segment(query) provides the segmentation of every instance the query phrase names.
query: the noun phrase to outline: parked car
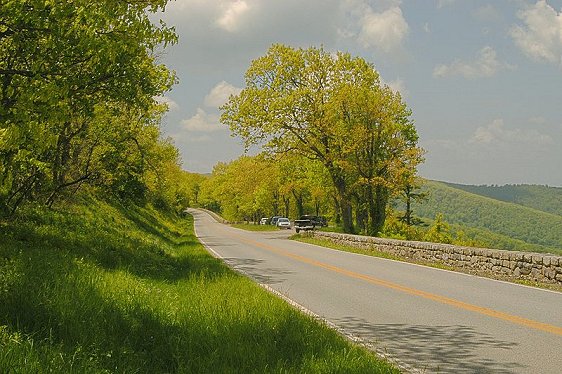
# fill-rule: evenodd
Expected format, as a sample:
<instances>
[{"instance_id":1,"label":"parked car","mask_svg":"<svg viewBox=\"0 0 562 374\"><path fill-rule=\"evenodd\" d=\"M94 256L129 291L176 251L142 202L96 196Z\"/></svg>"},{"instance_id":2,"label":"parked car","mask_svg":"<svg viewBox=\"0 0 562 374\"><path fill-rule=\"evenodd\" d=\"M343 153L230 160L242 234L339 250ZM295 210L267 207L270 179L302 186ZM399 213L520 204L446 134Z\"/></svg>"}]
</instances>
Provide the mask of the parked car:
<instances>
[{"instance_id":1,"label":"parked car","mask_svg":"<svg viewBox=\"0 0 562 374\"><path fill-rule=\"evenodd\" d=\"M301 231L308 231L316 229L318 227L323 227L327 226L327 222L325 218L320 216L307 215L303 215L297 220L295 220L295 229L298 234Z\"/></svg>"},{"instance_id":2,"label":"parked car","mask_svg":"<svg viewBox=\"0 0 562 374\"><path fill-rule=\"evenodd\" d=\"M282 217L280 216L273 216L271 219L270 223L271 225L275 225L277 224L277 220Z\"/></svg>"},{"instance_id":3,"label":"parked car","mask_svg":"<svg viewBox=\"0 0 562 374\"><path fill-rule=\"evenodd\" d=\"M302 218L294 221L294 226L297 234L301 231L305 231L314 230L315 226L311 220L312 219L306 218L304 218L300 217Z\"/></svg>"},{"instance_id":4,"label":"parked car","mask_svg":"<svg viewBox=\"0 0 562 374\"><path fill-rule=\"evenodd\" d=\"M277 225L278 228L282 228L289 229L291 228L291 223L289 219L284 217L280 217L277 221L276 225Z\"/></svg>"},{"instance_id":5,"label":"parked car","mask_svg":"<svg viewBox=\"0 0 562 374\"><path fill-rule=\"evenodd\" d=\"M308 215L304 215L299 218L301 220L307 220L307 219L311 221L314 227L325 227L327 226L327 222L326 218L321 216Z\"/></svg>"},{"instance_id":6,"label":"parked car","mask_svg":"<svg viewBox=\"0 0 562 374\"><path fill-rule=\"evenodd\" d=\"M268 217L264 217L260 219L260 225L267 225L269 223L269 219Z\"/></svg>"}]
</instances>

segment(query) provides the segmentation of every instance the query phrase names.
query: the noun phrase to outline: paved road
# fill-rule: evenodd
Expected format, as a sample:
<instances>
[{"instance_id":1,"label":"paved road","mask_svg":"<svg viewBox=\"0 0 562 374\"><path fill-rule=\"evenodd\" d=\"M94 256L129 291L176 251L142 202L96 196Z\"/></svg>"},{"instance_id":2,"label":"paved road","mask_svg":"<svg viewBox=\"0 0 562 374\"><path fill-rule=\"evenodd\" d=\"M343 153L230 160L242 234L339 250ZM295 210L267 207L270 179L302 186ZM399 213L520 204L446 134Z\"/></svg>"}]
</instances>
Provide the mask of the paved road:
<instances>
[{"instance_id":1,"label":"paved road","mask_svg":"<svg viewBox=\"0 0 562 374\"><path fill-rule=\"evenodd\" d=\"M337 251L288 240L289 231L255 233L237 229L216 222L205 212L192 210L197 234L202 241L232 267L244 272L257 281L274 289L340 328L347 334L358 337L379 352L386 352L406 368L412 371L452 373L562 373L562 294L404 263Z\"/></svg>"}]
</instances>

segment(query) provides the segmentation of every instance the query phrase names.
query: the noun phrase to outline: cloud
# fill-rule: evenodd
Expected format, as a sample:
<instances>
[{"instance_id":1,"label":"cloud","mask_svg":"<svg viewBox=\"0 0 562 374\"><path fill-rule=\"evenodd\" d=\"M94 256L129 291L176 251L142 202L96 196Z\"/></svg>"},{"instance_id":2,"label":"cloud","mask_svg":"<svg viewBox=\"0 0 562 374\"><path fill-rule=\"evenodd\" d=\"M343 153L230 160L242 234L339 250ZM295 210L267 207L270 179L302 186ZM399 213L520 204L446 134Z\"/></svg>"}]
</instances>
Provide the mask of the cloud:
<instances>
[{"instance_id":1,"label":"cloud","mask_svg":"<svg viewBox=\"0 0 562 374\"><path fill-rule=\"evenodd\" d=\"M186 142L189 143L207 143L213 140L212 139L209 135L200 135L198 136L190 136L185 139Z\"/></svg>"},{"instance_id":2,"label":"cloud","mask_svg":"<svg viewBox=\"0 0 562 374\"><path fill-rule=\"evenodd\" d=\"M504 119L496 119L489 125L482 127L478 127L469 142L472 143L489 145L510 144L516 144L537 145L541 146L553 144L554 142L551 136L541 133L534 129L506 129L504 123Z\"/></svg>"},{"instance_id":3,"label":"cloud","mask_svg":"<svg viewBox=\"0 0 562 374\"><path fill-rule=\"evenodd\" d=\"M242 89L234 86L229 83L225 81L220 81L205 97L204 102L207 107L218 108L227 102L231 95L236 95L240 93Z\"/></svg>"},{"instance_id":4,"label":"cloud","mask_svg":"<svg viewBox=\"0 0 562 374\"><path fill-rule=\"evenodd\" d=\"M474 16L479 20L483 22L496 22L501 19L501 15L499 11L491 4L487 4L479 7L473 12Z\"/></svg>"},{"instance_id":5,"label":"cloud","mask_svg":"<svg viewBox=\"0 0 562 374\"><path fill-rule=\"evenodd\" d=\"M471 62L465 62L460 60L456 60L448 65L442 64L435 67L433 73L433 77L446 77L450 76L461 75L466 78L487 77L495 75L498 71L506 69L513 70L515 66L502 62L498 61L496 51L492 48L487 46L480 50L476 60Z\"/></svg>"},{"instance_id":6,"label":"cloud","mask_svg":"<svg viewBox=\"0 0 562 374\"><path fill-rule=\"evenodd\" d=\"M162 104L166 104L168 108L168 110L172 111L173 110L177 110L179 109L179 105L173 100L169 97L165 96L155 96L154 99L157 103Z\"/></svg>"},{"instance_id":7,"label":"cloud","mask_svg":"<svg viewBox=\"0 0 562 374\"><path fill-rule=\"evenodd\" d=\"M189 132L207 132L223 131L228 129L220 124L219 116L215 114L210 114L206 113L202 108L198 108L196 114L190 118L181 121L182 128Z\"/></svg>"},{"instance_id":8,"label":"cloud","mask_svg":"<svg viewBox=\"0 0 562 374\"><path fill-rule=\"evenodd\" d=\"M381 12L376 12L370 7L366 7L365 13L360 22L361 27L358 39L361 44L366 48L375 47L387 53L400 48L409 31L409 27L399 6L394 6Z\"/></svg>"},{"instance_id":9,"label":"cloud","mask_svg":"<svg viewBox=\"0 0 562 374\"><path fill-rule=\"evenodd\" d=\"M440 9L450 5L454 4L456 0L438 0L437 3L437 8Z\"/></svg>"},{"instance_id":10,"label":"cloud","mask_svg":"<svg viewBox=\"0 0 562 374\"><path fill-rule=\"evenodd\" d=\"M219 27L229 32L236 32L241 22L241 18L246 14L249 9L247 2L243 0L237 0L235 1L230 1L222 4L223 12L217 20L216 23Z\"/></svg>"},{"instance_id":11,"label":"cloud","mask_svg":"<svg viewBox=\"0 0 562 374\"><path fill-rule=\"evenodd\" d=\"M409 95L409 92L403 80L399 78L395 79L397 80L387 82L381 78L381 84L386 85L396 92L396 91L400 93L401 97L404 98Z\"/></svg>"},{"instance_id":12,"label":"cloud","mask_svg":"<svg viewBox=\"0 0 562 374\"><path fill-rule=\"evenodd\" d=\"M547 4L545 0L541 0L526 9L519 12L518 16L523 22L524 26L516 25L511 28L510 33L515 43L522 51L526 55L534 60L552 63L562 66L562 14Z\"/></svg>"}]
</instances>

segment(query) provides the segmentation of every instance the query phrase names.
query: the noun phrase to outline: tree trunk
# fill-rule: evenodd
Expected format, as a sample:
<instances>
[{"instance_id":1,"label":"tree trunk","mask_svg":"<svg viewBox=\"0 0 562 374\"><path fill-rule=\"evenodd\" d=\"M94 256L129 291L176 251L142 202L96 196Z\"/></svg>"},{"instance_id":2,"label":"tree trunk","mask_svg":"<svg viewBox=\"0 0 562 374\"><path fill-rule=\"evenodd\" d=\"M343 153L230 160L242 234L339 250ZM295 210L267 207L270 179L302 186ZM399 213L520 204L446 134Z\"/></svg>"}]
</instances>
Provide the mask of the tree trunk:
<instances>
[{"instance_id":1,"label":"tree trunk","mask_svg":"<svg viewBox=\"0 0 562 374\"><path fill-rule=\"evenodd\" d=\"M303 200L304 200L302 192L301 194L297 193L294 191L292 191L293 195L295 199L296 206L297 212L297 216L300 217L303 215L304 215L304 205Z\"/></svg>"},{"instance_id":2,"label":"tree trunk","mask_svg":"<svg viewBox=\"0 0 562 374\"><path fill-rule=\"evenodd\" d=\"M368 210L365 206L362 200L358 197L357 198L356 218L357 230L359 232L365 232L366 228L366 223L368 219Z\"/></svg>"},{"instance_id":3,"label":"tree trunk","mask_svg":"<svg viewBox=\"0 0 562 374\"><path fill-rule=\"evenodd\" d=\"M352 205L346 190L346 184L344 178L340 177L336 175L332 175L334 183L338 196L338 200L341 210L341 214L343 225L343 229L345 233L355 233L352 217Z\"/></svg>"},{"instance_id":4,"label":"tree trunk","mask_svg":"<svg viewBox=\"0 0 562 374\"><path fill-rule=\"evenodd\" d=\"M386 217L386 208L389 194L387 188L380 186L375 186L374 195L372 187L368 187L369 201L369 210L370 220L369 231L369 235L373 236L377 236L381 231L384 225Z\"/></svg>"},{"instance_id":5,"label":"tree trunk","mask_svg":"<svg viewBox=\"0 0 562 374\"><path fill-rule=\"evenodd\" d=\"M273 195L273 216L278 216L279 214L279 194L278 192L274 192Z\"/></svg>"},{"instance_id":6,"label":"tree trunk","mask_svg":"<svg viewBox=\"0 0 562 374\"><path fill-rule=\"evenodd\" d=\"M332 195L332 196L334 203L334 208L335 216L334 220L337 226L341 224L341 210L338 198L336 195Z\"/></svg>"},{"instance_id":7,"label":"tree trunk","mask_svg":"<svg viewBox=\"0 0 562 374\"><path fill-rule=\"evenodd\" d=\"M287 217L288 219L290 207L290 198L288 197L282 196L283 204L284 202L285 213L284 217Z\"/></svg>"}]
</instances>

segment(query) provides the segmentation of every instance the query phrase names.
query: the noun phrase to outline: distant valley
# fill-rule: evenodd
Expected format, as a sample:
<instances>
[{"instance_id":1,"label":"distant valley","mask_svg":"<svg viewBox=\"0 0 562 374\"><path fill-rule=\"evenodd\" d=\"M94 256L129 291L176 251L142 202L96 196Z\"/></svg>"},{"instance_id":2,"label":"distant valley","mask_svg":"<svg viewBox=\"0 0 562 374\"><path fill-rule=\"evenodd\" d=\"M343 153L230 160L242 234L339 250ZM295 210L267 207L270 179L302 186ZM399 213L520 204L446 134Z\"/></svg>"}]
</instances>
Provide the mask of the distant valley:
<instances>
[{"instance_id":1,"label":"distant valley","mask_svg":"<svg viewBox=\"0 0 562 374\"><path fill-rule=\"evenodd\" d=\"M413 203L413 213L427 223L431 222L438 213L442 213L454 232L463 231L469 238L491 248L552 253L562 255L562 188L534 185L476 186L449 183L427 180L421 190L427 193L427 198L423 203Z\"/></svg>"}]
</instances>

